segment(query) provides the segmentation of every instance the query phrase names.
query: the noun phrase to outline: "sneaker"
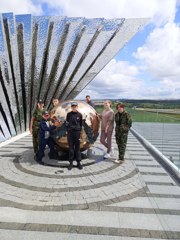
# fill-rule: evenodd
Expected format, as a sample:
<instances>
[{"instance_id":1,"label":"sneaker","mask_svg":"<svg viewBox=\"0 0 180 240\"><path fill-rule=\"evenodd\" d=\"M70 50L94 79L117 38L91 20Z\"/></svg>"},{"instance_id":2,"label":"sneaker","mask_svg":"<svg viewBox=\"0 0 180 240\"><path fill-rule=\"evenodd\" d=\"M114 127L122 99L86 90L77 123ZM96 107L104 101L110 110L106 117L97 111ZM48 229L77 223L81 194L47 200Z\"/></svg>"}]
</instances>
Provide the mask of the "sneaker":
<instances>
[{"instance_id":1,"label":"sneaker","mask_svg":"<svg viewBox=\"0 0 180 240\"><path fill-rule=\"evenodd\" d=\"M116 159L114 162L118 164L120 164L124 162L124 160L120 160Z\"/></svg>"},{"instance_id":2,"label":"sneaker","mask_svg":"<svg viewBox=\"0 0 180 240\"><path fill-rule=\"evenodd\" d=\"M105 159L110 158L111 158L110 153L106 153L104 156Z\"/></svg>"},{"instance_id":3,"label":"sneaker","mask_svg":"<svg viewBox=\"0 0 180 240\"><path fill-rule=\"evenodd\" d=\"M41 160L36 160L38 164L39 163L41 165L45 165L43 161Z\"/></svg>"},{"instance_id":4,"label":"sneaker","mask_svg":"<svg viewBox=\"0 0 180 240\"><path fill-rule=\"evenodd\" d=\"M34 160L38 160L38 154L37 152L34 156ZM44 153L41 159L41 161L44 156L45 158L45 155Z\"/></svg>"},{"instance_id":5,"label":"sneaker","mask_svg":"<svg viewBox=\"0 0 180 240\"><path fill-rule=\"evenodd\" d=\"M38 163L41 165L45 165L46 164L42 161Z\"/></svg>"},{"instance_id":6,"label":"sneaker","mask_svg":"<svg viewBox=\"0 0 180 240\"><path fill-rule=\"evenodd\" d=\"M78 169L82 170L83 168L83 167L80 162L79 164L78 162L77 167Z\"/></svg>"},{"instance_id":7,"label":"sneaker","mask_svg":"<svg viewBox=\"0 0 180 240\"><path fill-rule=\"evenodd\" d=\"M73 164L71 162L68 167L68 170L72 170L73 166Z\"/></svg>"}]
</instances>

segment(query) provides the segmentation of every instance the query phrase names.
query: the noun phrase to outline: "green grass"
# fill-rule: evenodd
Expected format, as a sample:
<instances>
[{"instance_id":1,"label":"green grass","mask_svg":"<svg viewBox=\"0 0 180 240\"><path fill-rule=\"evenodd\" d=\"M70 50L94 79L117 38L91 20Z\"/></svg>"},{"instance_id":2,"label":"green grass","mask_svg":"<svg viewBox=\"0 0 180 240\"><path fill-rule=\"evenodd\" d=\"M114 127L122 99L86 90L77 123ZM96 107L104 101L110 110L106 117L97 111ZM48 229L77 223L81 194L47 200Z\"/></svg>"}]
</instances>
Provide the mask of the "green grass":
<instances>
[{"instance_id":1,"label":"green grass","mask_svg":"<svg viewBox=\"0 0 180 240\"><path fill-rule=\"evenodd\" d=\"M148 112L141 110L127 109L127 111L131 114L133 122L150 122L167 123L180 123L180 115L178 114L173 114L164 113Z\"/></svg>"},{"instance_id":2,"label":"green grass","mask_svg":"<svg viewBox=\"0 0 180 240\"><path fill-rule=\"evenodd\" d=\"M180 114L173 114L163 113L149 112L142 110L138 110L130 108L126 108L126 111L130 113L132 118L132 121L135 122L150 122L167 123L180 123ZM100 106L96 107L96 110L99 114L102 113L103 109L104 109L103 106ZM117 111L113 108L113 109L115 112Z\"/></svg>"}]
</instances>

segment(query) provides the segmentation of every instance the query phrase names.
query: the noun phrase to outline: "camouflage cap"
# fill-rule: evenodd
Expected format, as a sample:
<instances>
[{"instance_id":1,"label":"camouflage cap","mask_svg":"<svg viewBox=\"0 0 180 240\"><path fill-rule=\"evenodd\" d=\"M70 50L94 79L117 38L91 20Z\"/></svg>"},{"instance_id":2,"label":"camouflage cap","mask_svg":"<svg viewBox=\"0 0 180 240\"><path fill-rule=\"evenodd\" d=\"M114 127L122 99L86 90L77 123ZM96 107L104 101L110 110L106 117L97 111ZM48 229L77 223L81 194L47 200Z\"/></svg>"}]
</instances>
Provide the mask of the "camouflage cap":
<instances>
[{"instance_id":1,"label":"camouflage cap","mask_svg":"<svg viewBox=\"0 0 180 240\"><path fill-rule=\"evenodd\" d=\"M44 102L41 98L40 100L39 98L38 103L44 103Z\"/></svg>"}]
</instances>

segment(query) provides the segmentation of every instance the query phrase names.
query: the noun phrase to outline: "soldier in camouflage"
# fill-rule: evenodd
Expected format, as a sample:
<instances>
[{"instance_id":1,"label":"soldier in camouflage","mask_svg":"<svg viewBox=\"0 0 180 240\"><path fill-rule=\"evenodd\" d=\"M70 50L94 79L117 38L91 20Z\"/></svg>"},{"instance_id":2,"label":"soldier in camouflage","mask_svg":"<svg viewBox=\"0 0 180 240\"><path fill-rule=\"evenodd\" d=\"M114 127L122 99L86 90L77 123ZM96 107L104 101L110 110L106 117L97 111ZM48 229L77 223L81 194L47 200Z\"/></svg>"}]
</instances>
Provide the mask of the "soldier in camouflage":
<instances>
[{"instance_id":1,"label":"soldier in camouflage","mask_svg":"<svg viewBox=\"0 0 180 240\"><path fill-rule=\"evenodd\" d=\"M126 112L124 108L124 104L120 103L119 102L116 106L117 112L115 115L115 124L116 122L115 132L116 142L118 146L119 154L119 158L115 160L115 163L119 164L124 162L124 158L126 147L128 137L128 133L130 128L132 125L132 120L130 114Z\"/></svg>"},{"instance_id":2,"label":"soldier in camouflage","mask_svg":"<svg viewBox=\"0 0 180 240\"><path fill-rule=\"evenodd\" d=\"M42 119L42 113L43 113L45 109L44 108L44 102L41 100L39 100L37 104L37 106L32 116L30 124L30 128L29 128L31 135L32 133L33 145L35 156L36 156L37 152L38 154L39 142L39 134L40 122Z\"/></svg>"}]
</instances>

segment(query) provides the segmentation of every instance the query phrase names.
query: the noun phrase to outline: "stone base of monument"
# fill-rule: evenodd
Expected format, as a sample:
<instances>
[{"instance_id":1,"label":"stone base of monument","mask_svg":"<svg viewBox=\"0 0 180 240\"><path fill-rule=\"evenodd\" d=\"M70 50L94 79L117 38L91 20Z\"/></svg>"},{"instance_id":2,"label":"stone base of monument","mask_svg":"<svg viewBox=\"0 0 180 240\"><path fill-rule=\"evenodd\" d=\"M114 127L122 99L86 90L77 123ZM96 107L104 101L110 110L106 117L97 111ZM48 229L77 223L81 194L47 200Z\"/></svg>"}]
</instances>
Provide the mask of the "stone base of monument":
<instances>
[{"instance_id":1,"label":"stone base of monument","mask_svg":"<svg viewBox=\"0 0 180 240\"><path fill-rule=\"evenodd\" d=\"M88 166L94 164L99 161L102 161L103 159L104 153L103 149L95 147L90 147L92 148L88 149L83 152L81 152L81 156L82 160L81 161L83 166ZM44 164L50 166L54 166L58 167L65 168L69 165L68 156L68 152L58 152L55 157L56 158L50 159L48 155L49 151L49 149L46 149L45 151L45 155L42 160ZM76 160L73 161L73 162L74 167L75 166L77 165Z\"/></svg>"}]
</instances>

